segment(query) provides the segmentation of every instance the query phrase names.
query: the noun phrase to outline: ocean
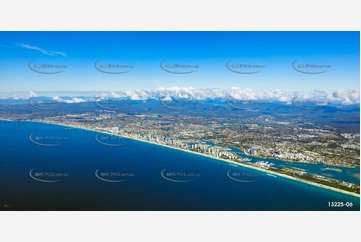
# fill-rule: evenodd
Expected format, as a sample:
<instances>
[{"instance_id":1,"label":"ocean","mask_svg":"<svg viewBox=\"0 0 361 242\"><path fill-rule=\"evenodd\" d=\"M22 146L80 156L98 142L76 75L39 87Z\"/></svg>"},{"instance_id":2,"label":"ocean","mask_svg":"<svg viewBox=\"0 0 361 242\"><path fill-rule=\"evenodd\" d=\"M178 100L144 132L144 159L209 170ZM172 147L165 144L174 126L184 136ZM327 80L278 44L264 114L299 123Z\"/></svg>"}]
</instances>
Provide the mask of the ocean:
<instances>
[{"instance_id":1,"label":"ocean","mask_svg":"<svg viewBox=\"0 0 361 242\"><path fill-rule=\"evenodd\" d=\"M360 198L278 176L271 176L264 172L230 164L219 160L156 145L129 139L121 139L91 131L55 125L30 122L16 122L0 121L0 136L1 140L0 159L0 210L15 210L46 211L51 210L90 211L96 210L143 211L301 211L317 210L346 211L360 210ZM344 202L344 207L330 207L328 202Z\"/></svg>"}]
</instances>

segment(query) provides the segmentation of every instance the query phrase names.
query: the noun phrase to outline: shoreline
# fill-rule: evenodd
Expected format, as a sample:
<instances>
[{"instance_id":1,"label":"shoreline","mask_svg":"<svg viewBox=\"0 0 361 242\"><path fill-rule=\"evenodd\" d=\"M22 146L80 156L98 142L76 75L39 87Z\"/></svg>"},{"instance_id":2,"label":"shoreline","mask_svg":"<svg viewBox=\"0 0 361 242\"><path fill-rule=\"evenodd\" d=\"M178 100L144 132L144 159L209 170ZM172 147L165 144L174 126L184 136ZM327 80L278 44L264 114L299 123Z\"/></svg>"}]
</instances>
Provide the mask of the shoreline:
<instances>
[{"instance_id":1,"label":"shoreline","mask_svg":"<svg viewBox=\"0 0 361 242\"><path fill-rule=\"evenodd\" d=\"M23 122L29 122L46 124L55 125L72 128L94 132L113 135L120 137L150 144L155 145L161 146L166 148L170 148L176 150L202 156L207 158L214 159L231 164L238 166L244 167L262 172L273 175L300 182L310 185L315 186L329 190L357 197L360 197L360 194L355 193L328 186L321 184L301 179L295 177L264 169L250 165L222 158L212 156L198 152L193 151L170 146L150 141L143 140L136 138L128 137L104 131L100 131L92 129L81 127L73 126L65 124L37 121L32 121L26 120ZM3 121L15 122L17 121L11 120L0 119Z\"/></svg>"}]
</instances>

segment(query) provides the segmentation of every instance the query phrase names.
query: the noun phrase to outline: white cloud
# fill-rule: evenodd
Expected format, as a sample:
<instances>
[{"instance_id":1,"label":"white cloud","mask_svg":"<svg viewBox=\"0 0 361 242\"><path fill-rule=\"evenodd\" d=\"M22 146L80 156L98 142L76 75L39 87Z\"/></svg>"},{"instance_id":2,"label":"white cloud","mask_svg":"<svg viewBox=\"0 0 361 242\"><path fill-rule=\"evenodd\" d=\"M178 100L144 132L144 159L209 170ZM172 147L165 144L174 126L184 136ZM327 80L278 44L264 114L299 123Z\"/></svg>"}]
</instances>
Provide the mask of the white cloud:
<instances>
[{"instance_id":1,"label":"white cloud","mask_svg":"<svg viewBox=\"0 0 361 242\"><path fill-rule=\"evenodd\" d=\"M52 98L54 99L52 100L55 100L61 103L73 104L78 103L83 103L88 101L89 100L75 97L71 99L64 99L58 96L56 96Z\"/></svg>"},{"instance_id":2,"label":"white cloud","mask_svg":"<svg viewBox=\"0 0 361 242\"><path fill-rule=\"evenodd\" d=\"M30 92L28 97L30 98L33 97L37 97L38 96L35 92L31 91Z\"/></svg>"},{"instance_id":3,"label":"white cloud","mask_svg":"<svg viewBox=\"0 0 361 242\"><path fill-rule=\"evenodd\" d=\"M258 90L246 89L238 87L233 87L229 89L197 89L190 87L173 87L167 88L161 87L154 89L143 89L123 91L101 92L93 92L94 97L81 98L73 96L73 98L65 100L57 96L53 98L56 100L64 100L64 102L71 103L91 102L96 99L115 98L119 98L135 100L146 100L157 99L167 97L167 99L172 98L177 99L208 100L224 100L231 98L245 100L261 100L278 101L287 103L291 103L292 99L296 97L306 99L310 99L317 98L329 101L333 104L343 104L347 105L360 103L360 89L342 90L338 90L329 92L318 90L306 93L301 93L296 91L292 92L288 92L279 90ZM30 92L29 96L19 95L16 97L26 99L26 98L39 96L34 92ZM13 94L7 94L0 95L0 98L4 99L5 98L12 99L14 98ZM66 97L65 93L61 96Z\"/></svg>"},{"instance_id":4,"label":"white cloud","mask_svg":"<svg viewBox=\"0 0 361 242\"><path fill-rule=\"evenodd\" d=\"M30 44L21 43L20 44L16 44L20 47L27 49L35 50L40 52L46 55L54 56L55 55L59 55L65 57L67 56L66 53L58 51L56 51L46 50L36 46L28 45Z\"/></svg>"},{"instance_id":5,"label":"white cloud","mask_svg":"<svg viewBox=\"0 0 361 242\"><path fill-rule=\"evenodd\" d=\"M172 101L172 98L170 96L167 96L161 100L165 101Z\"/></svg>"},{"instance_id":6,"label":"white cloud","mask_svg":"<svg viewBox=\"0 0 361 242\"><path fill-rule=\"evenodd\" d=\"M120 95L115 92L111 92L111 96L115 98L120 98Z\"/></svg>"},{"instance_id":7,"label":"white cloud","mask_svg":"<svg viewBox=\"0 0 361 242\"><path fill-rule=\"evenodd\" d=\"M352 104L356 101L360 102L360 90L357 90L355 89L350 91L342 90L335 91L331 94L333 95L329 98L335 100L340 101L344 104Z\"/></svg>"}]
</instances>

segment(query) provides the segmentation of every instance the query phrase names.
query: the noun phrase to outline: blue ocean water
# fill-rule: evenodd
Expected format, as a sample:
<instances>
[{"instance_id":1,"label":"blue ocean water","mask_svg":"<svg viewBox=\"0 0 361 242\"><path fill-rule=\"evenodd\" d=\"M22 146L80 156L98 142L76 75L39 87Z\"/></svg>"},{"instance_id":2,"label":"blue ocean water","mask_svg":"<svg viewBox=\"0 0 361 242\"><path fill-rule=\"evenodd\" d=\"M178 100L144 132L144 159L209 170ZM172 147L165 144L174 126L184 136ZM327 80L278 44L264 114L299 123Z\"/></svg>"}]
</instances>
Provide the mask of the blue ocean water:
<instances>
[{"instance_id":1,"label":"blue ocean water","mask_svg":"<svg viewBox=\"0 0 361 242\"><path fill-rule=\"evenodd\" d=\"M14 122L0 121L0 210L7 210L155 210L238 210L242 211L309 210L360 210L360 198L277 176L270 176L263 172L232 165L221 161L177 150L128 139L121 140L106 138L102 134L96 138L97 132L69 128L61 126L29 122ZM328 202L347 202L353 206L329 207Z\"/></svg>"}]
</instances>

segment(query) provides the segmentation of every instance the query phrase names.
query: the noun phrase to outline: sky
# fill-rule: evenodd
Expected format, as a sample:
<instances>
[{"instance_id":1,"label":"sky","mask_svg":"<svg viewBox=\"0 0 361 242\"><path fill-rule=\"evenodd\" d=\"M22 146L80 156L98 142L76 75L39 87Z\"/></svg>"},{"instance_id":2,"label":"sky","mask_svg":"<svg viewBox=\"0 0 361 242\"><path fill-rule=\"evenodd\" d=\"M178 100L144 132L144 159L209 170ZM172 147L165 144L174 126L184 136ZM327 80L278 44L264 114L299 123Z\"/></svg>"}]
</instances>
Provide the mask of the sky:
<instances>
[{"instance_id":1,"label":"sky","mask_svg":"<svg viewBox=\"0 0 361 242\"><path fill-rule=\"evenodd\" d=\"M35 92L72 92L117 91L178 87L201 89L214 88L227 89L234 88L258 90L304 91L312 91L316 90L333 91L352 89L359 89L360 77L360 32L0 32L0 93ZM94 66L96 61L101 64L128 64L133 66L129 72L121 74L108 74L97 70ZM291 65L295 60L299 64L316 64L329 66L326 72L318 74L306 74L295 70ZM161 62L168 64L186 64L198 66L193 73L186 74L174 74L163 70L160 66ZM66 66L60 74L41 74L30 69L28 64L54 64ZM252 69L260 72L252 74L241 74L228 70L226 64L229 60L231 63L259 65L264 68Z\"/></svg>"}]
</instances>

